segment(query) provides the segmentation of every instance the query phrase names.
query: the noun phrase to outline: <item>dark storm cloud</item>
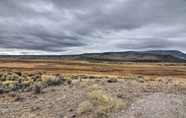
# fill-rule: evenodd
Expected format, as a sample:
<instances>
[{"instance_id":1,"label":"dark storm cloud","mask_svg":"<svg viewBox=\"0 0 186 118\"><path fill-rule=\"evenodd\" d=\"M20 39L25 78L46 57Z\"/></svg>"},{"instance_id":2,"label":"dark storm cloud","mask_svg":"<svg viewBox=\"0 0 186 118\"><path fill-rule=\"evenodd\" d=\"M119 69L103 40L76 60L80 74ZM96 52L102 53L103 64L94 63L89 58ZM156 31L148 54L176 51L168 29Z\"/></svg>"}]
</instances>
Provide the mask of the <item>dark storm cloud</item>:
<instances>
[{"instance_id":1,"label":"dark storm cloud","mask_svg":"<svg viewBox=\"0 0 186 118\"><path fill-rule=\"evenodd\" d=\"M63 48L70 46L80 46L84 45L84 44L74 40L78 40L73 37L66 37L62 35L63 36L54 35L54 36L51 34L45 34L39 33L41 34L24 35L8 35L0 36L0 39L4 39L5 40L0 40L0 46L4 48L13 48L22 49L39 50L56 51L63 51Z\"/></svg>"},{"instance_id":2,"label":"dark storm cloud","mask_svg":"<svg viewBox=\"0 0 186 118\"><path fill-rule=\"evenodd\" d=\"M10 54L10 48L22 54L28 54L35 51L44 52L58 52L58 54L65 53L65 54L72 53L97 52L108 51L113 51L129 49L133 50L158 49L181 49L182 51L186 51L184 48L186 43L186 2L185 0L25 0L2 0L0 3L0 49L3 50L2 54L6 53Z\"/></svg>"}]
</instances>

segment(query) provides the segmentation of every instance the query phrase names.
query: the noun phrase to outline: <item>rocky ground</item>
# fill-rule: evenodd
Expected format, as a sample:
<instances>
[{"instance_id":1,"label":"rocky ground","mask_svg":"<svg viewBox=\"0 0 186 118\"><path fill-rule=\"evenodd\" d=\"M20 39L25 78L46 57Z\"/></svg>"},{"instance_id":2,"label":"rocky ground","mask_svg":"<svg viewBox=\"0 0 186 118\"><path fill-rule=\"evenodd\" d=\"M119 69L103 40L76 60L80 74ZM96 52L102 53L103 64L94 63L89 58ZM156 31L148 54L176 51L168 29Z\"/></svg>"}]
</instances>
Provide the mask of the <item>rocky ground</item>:
<instances>
[{"instance_id":1,"label":"rocky ground","mask_svg":"<svg viewBox=\"0 0 186 118\"><path fill-rule=\"evenodd\" d=\"M132 104L132 107L127 110L122 111L119 116L115 117L116 118L185 118L186 116L186 95L167 94L164 93L154 93L148 96L144 99L140 100L140 102Z\"/></svg>"}]
</instances>

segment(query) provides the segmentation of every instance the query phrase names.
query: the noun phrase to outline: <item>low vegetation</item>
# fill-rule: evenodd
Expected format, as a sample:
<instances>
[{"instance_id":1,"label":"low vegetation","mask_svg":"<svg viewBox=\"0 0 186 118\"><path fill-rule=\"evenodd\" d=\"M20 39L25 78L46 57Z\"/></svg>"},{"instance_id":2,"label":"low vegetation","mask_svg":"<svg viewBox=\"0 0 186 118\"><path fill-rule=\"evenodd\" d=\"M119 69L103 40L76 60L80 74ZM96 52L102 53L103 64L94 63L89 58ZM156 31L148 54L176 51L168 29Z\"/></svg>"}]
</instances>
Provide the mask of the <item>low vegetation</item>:
<instances>
[{"instance_id":1,"label":"low vegetation","mask_svg":"<svg viewBox=\"0 0 186 118\"><path fill-rule=\"evenodd\" d=\"M44 87L51 86L57 86L66 83L71 84L71 78L65 79L65 77L59 74L54 74L50 75L43 73L39 72L31 73L19 72L21 71L7 69L3 69L1 70L0 71L0 93L7 93L11 91L15 91L19 90L26 91L24 90L28 91L32 90L35 94L41 93L41 89Z\"/></svg>"},{"instance_id":2,"label":"low vegetation","mask_svg":"<svg viewBox=\"0 0 186 118\"><path fill-rule=\"evenodd\" d=\"M64 77L58 74L56 75L42 75L41 78L43 84L47 86L56 86L64 83L65 81Z\"/></svg>"},{"instance_id":3,"label":"low vegetation","mask_svg":"<svg viewBox=\"0 0 186 118\"><path fill-rule=\"evenodd\" d=\"M94 84L90 87L94 90L98 89L98 85L96 84Z\"/></svg>"},{"instance_id":4,"label":"low vegetation","mask_svg":"<svg viewBox=\"0 0 186 118\"><path fill-rule=\"evenodd\" d=\"M139 75L140 76L99 76L75 74L59 74L40 72L29 72L11 69L0 69L0 113L3 118L16 117L49 117L62 118L60 117L69 118L73 117L82 118L92 117L95 118L106 118L114 116L122 111L132 106L130 105L138 101L146 96L155 92L167 93L182 94L186 94L186 79L178 79L169 77L165 78L159 77L151 77Z\"/></svg>"},{"instance_id":5,"label":"low vegetation","mask_svg":"<svg viewBox=\"0 0 186 118\"><path fill-rule=\"evenodd\" d=\"M81 103L80 104L77 110L80 115L94 114L96 116L94 117L102 118L106 118L111 116L116 113L117 113L122 110L126 109L127 105L126 104L122 99L118 98L115 96L109 95L111 94L107 94L102 90L93 90L93 91L87 94L88 100L85 101Z\"/></svg>"},{"instance_id":6,"label":"low vegetation","mask_svg":"<svg viewBox=\"0 0 186 118\"><path fill-rule=\"evenodd\" d=\"M87 115L91 114L91 113L93 109L93 105L87 100L79 104L78 109L77 110L78 114L83 115Z\"/></svg>"}]
</instances>

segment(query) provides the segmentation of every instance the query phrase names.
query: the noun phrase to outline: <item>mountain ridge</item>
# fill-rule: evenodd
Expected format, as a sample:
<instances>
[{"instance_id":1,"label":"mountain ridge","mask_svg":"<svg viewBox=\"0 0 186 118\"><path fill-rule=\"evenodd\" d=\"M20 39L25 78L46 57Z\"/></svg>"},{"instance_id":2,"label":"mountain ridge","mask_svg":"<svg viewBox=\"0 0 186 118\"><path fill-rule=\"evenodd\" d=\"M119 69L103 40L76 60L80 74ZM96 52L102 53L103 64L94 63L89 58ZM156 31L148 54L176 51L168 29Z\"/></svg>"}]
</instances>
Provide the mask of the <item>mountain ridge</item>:
<instances>
[{"instance_id":1,"label":"mountain ridge","mask_svg":"<svg viewBox=\"0 0 186 118\"><path fill-rule=\"evenodd\" d=\"M175 50L153 50L149 51L135 51L117 52L112 52L94 53L87 53L76 55L0 55L0 58L17 59L36 59L53 60L78 60L94 62L101 62L105 61L118 62L161 62L180 63L186 63L186 54L182 53L181 51Z\"/></svg>"},{"instance_id":2,"label":"mountain ridge","mask_svg":"<svg viewBox=\"0 0 186 118\"><path fill-rule=\"evenodd\" d=\"M178 50L152 50L150 51L145 51L147 52L157 54L165 55L165 54L174 56L182 59L186 59L186 54Z\"/></svg>"}]
</instances>

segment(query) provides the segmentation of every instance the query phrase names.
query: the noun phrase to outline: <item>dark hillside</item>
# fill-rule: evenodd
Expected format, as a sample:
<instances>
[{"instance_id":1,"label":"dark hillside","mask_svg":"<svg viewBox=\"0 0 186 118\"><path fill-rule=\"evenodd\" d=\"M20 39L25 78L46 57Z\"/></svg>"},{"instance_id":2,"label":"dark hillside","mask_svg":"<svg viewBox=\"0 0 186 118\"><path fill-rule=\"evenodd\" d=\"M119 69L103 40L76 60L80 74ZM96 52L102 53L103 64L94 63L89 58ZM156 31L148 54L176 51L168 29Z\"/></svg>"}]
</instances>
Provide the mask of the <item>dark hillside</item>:
<instances>
[{"instance_id":1,"label":"dark hillside","mask_svg":"<svg viewBox=\"0 0 186 118\"><path fill-rule=\"evenodd\" d=\"M96 53L91 53L76 55L0 55L0 58L17 59L35 59L54 60L78 60L94 62L110 61L111 62L160 62L179 63L185 63L186 61L186 60L173 55L180 55L180 52L178 51L147 51L141 52L133 51L130 51L126 52L114 52ZM177 52L178 54L175 53Z\"/></svg>"}]
</instances>

